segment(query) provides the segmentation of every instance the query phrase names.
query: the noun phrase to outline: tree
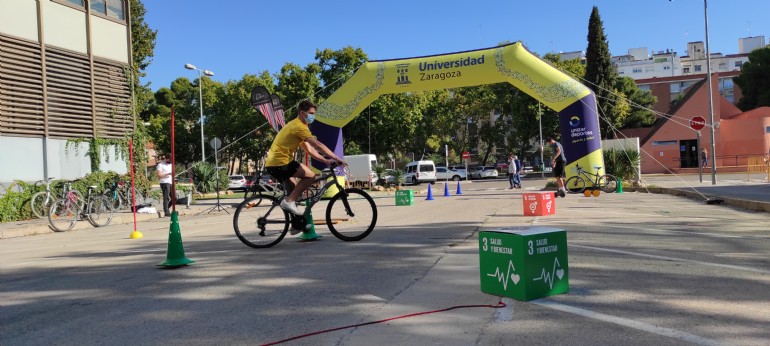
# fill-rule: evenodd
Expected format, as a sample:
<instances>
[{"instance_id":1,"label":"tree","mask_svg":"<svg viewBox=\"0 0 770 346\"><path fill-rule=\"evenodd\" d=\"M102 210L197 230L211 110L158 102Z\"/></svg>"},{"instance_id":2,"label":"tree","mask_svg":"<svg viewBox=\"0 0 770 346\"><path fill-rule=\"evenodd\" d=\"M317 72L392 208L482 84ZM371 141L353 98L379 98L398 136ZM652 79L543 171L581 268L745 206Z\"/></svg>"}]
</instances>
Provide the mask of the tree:
<instances>
[{"instance_id":1,"label":"tree","mask_svg":"<svg viewBox=\"0 0 770 346\"><path fill-rule=\"evenodd\" d=\"M616 120L618 116L614 106L614 97L613 92L617 77L617 72L611 64L611 57L606 36L604 33L603 23L600 17L598 8L594 6L590 15L587 39L588 43L586 54L586 71L585 78L589 88L593 90L597 98L600 115L599 127L604 139L611 133L611 127L602 120L606 120L613 124L618 122Z\"/></svg>"},{"instance_id":2,"label":"tree","mask_svg":"<svg viewBox=\"0 0 770 346\"><path fill-rule=\"evenodd\" d=\"M362 65L368 61L368 56L359 48L354 48L350 46L346 46L339 50L334 51L330 49L316 50L315 58L320 69L319 76L325 88L315 96L319 101L327 98L347 80Z\"/></svg>"},{"instance_id":3,"label":"tree","mask_svg":"<svg viewBox=\"0 0 770 346\"><path fill-rule=\"evenodd\" d=\"M628 77L622 77L617 80L615 87L618 96L616 105L621 104L626 104L628 108L627 112L619 112L622 116L622 122L617 122L616 127L621 128L634 128L652 126L656 119L655 113L649 109L657 102L656 97L649 91L644 91L640 89L632 78Z\"/></svg>"},{"instance_id":4,"label":"tree","mask_svg":"<svg viewBox=\"0 0 770 346\"><path fill-rule=\"evenodd\" d=\"M130 0L130 7L131 42L132 52L131 80L134 91L135 103L135 114L142 114L151 100L153 96L148 84L142 84L140 78L146 75L145 70L152 61L154 54L154 48L156 43L157 31L151 29L144 19L146 10L141 0ZM147 121L150 119L143 116L142 121Z\"/></svg>"},{"instance_id":5,"label":"tree","mask_svg":"<svg viewBox=\"0 0 770 346\"><path fill-rule=\"evenodd\" d=\"M737 105L741 110L746 111L759 107L766 106L770 106L770 47L766 47L755 50L750 53L748 62L744 63L741 69L741 74L733 79L734 83L740 87L743 95Z\"/></svg>"},{"instance_id":6,"label":"tree","mask_svg":"<svg viewBox=\"0 0 770 346\"><path fill-rule=\"evenodd\" d=\"M320 67L314 63L309 64L304 68L292 63L286 63L275 77L277 81L276 92L281 98L287 118L293 117L296 112L295 106L299 104L302 100L309 99L315 103L318 102L315 95L315 91L319 89L321 82L318 77L320 71Z\"/></svg>"}]
</instances>

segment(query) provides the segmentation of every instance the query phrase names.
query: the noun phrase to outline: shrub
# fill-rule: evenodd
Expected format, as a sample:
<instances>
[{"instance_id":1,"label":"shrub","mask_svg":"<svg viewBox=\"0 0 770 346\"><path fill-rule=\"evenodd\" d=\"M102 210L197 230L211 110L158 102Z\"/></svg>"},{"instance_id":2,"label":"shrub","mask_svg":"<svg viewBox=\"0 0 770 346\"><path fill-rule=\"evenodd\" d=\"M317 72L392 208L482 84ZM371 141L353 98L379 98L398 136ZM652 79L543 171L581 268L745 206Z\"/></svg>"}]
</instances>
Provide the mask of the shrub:
<instances>
[{"instance_id":1,"label":"shrub","mask_svg":"<svg viewBox=\"0 0 770 346\"><path fill-rule=\"evenodd\" d=\"M636 180L636 177L640 163L640 155L638 151L626 149L620 150L610 149L603 152L604 156L605 168L606 173L611 174L622 180Z\"/></svg>"},{"instance_id":2,"label":"shrub","mask_svg":"<svg viewBox=\"0 0 770 346\"><path fill-rule=\"evenodd\" d=\"M225 171L217 170L213 164L205 162L198 162L192 165L191 171L196 190L202 193L206 193L215 192L217 185L217 175L219 179L218 185L220 190L226 190L229 182L228 174Z\"/></svg>"}]
</instances>

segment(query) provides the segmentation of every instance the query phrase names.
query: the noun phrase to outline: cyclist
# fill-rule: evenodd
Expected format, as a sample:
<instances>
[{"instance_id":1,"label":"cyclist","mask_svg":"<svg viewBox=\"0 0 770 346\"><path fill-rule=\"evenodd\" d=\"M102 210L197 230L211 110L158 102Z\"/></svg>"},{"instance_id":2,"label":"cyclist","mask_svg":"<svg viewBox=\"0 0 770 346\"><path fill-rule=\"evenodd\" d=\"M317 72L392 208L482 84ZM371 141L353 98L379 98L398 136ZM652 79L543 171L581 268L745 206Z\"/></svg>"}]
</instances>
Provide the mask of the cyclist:
<instances>
[{"instance_id":1,"label":"cyclist","mask_svg":"<svg viewBox=\"0 0 770 346\"><path fill-rule=\"evenodd\" d=\"M548 142L551 146L553 150L553 156L551 162L553 169L553 174L557 181L558 191L556 192L556 196L565 197L566 193L564 186L565 166L567 161L564 153L563 146L559 142L555 140L554 135L548 138Z\"/></svg>"},{"instance_id":2,"label":"cyclist","mask_svg":"<svg viewBox=\"0 0 770 346\"><path fill-rule=\"evenodd\" d=\"M296 204L298 198L313 182L315 175L309 167L292 159L300 144L312 158L327 164L334 162L344 165L344 161L334 154L329 148L312 136L308 127L315 119L316 105L306 99L299 104L297 117L286 124L277 134L268 153L265 165L266 170L274 177L280 181L286 181L290 186L292 192L281 201L280 207L296 215L302 215ZM299 179L296 185L290 180L291 176Z\"/></svg>"}]
</instances>

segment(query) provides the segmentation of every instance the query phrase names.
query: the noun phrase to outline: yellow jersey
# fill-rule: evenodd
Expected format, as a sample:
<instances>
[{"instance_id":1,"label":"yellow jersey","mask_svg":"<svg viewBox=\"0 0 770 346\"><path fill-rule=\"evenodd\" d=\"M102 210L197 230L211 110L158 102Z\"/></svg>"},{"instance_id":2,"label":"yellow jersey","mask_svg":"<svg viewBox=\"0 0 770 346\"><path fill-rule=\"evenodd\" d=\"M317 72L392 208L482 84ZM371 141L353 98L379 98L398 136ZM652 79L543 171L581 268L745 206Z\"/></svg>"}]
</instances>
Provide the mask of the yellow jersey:
<instances>
[{"instance_id":1,"label":"yellow jersey","mask_svg":"<svg viewBox=\"0 0 770 346\"><path fill-rule=\"evenodd\" d=\"M268 153L265 165L267 167L274 167L286 165L293 161L294 154L299 146L303 142L308 138L312 136L307 124L303 123L299 118L290 121L279 131L274 140Z\"/></svg>"}]
</instances>

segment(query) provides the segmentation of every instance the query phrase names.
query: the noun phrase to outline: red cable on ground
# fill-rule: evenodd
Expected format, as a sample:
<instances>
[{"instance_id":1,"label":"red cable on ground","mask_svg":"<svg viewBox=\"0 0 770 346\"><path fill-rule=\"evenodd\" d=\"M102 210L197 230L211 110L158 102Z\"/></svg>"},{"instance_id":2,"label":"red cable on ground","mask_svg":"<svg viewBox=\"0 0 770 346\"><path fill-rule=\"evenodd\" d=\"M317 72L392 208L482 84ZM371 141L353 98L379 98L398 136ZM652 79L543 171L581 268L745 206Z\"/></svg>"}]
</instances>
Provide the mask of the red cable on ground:
<instances>
[{"instance_id":1,"label":"red cable on ground","mask_svg":"<svg viewBox=\"0 0 770 346\"><path fill-rule=\"evenodd\" d=\"M396 320L405 318L442 312L463 308L493 308L497 309L506 307L506 304L500 301L495 305L488 304L484 305L460 305L438 310L414 313L380 320L356 324L335 328L309 333L273 342L260 345L265 346L275 345L298 339L334 331L350 328L363 326Z\"/></svg>"}]
</instances>

